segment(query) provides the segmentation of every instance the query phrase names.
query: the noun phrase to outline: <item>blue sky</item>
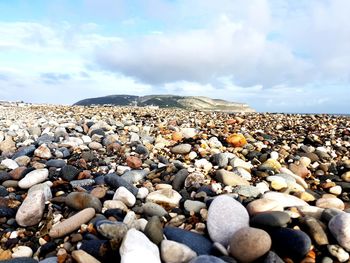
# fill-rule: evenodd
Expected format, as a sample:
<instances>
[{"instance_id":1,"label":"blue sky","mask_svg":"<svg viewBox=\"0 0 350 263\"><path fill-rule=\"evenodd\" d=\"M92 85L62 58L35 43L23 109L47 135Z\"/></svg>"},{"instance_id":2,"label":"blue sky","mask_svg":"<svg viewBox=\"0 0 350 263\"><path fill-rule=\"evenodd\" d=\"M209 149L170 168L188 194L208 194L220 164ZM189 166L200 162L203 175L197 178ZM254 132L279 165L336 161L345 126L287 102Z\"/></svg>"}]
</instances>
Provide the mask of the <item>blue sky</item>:
<instances>
[{"instance_id":1,"label":"blue sky","mask_svg":"<svg viewBox=\"0 0 350 263\"><path fill-rule=\"evenodd\" d=\"M286 112L350 113L349 99L350 69L350 1L346 0L215 0L53 0L47 1L41 0L0 0L0 100L21 100L38 103L71 104L83 98L116 94L167 94L200 95L247 103L259 111Z\"/></svg>"}]
</instances>

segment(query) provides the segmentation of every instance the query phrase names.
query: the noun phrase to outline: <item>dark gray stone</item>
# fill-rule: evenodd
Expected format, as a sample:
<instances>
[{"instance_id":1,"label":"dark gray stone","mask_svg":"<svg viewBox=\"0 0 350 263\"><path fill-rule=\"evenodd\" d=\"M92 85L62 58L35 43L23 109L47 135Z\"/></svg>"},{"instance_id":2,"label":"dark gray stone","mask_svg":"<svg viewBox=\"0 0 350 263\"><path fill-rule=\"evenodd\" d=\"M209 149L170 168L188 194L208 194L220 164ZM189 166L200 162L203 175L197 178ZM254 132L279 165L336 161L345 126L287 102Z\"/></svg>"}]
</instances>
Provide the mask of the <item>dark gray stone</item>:
<instances>
[{"instance_id":1,"label":"dark gray stone","mask_svg":"<svg viewBox=\"0 0 350 263\"><path fill-rule=\"evenodd\" d=\"M119 188L121 186L125 187L128 190L134 195L137 196L138 190L138 188L137 188L127 181L125 180L121 177L114 173L104 176L104 182L111 187L115 189Z\"/></svg>"}]
</instances>

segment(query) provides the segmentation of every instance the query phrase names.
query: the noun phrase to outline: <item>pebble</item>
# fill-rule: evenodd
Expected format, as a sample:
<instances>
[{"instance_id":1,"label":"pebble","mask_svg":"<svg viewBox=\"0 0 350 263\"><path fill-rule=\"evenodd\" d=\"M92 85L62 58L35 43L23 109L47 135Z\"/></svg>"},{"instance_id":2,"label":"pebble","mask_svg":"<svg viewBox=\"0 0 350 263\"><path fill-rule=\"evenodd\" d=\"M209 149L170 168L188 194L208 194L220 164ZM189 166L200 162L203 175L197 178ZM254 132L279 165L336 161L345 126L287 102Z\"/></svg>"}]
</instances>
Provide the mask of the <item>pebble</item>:
<instances>
[{"instance_id":1,"label":"pebble","mask_svg":"<svg viewBox=\"0 0 350 263\"><path fill-rule=\"evenodd\" d=\"M213 256L201 255L203 256L199 256L195 258L188 262L191 263L225 263L225 261L217 257Z\"/></svg>"},{"instance_id":2,"label":"pebble","mask_svg":"<svg viewBox=\"0 0 350 263\"><path fill-rule=\"evenodd\" d=\"M129 207L131 207L135 205L136 201L136 197L126 188L122 186L121 185L116 191L113 197L113 200L119 200L123 202L123 203Z\"/></svg>"},{"instance_id":3,"label":"pebble","mask_svg":"<svg viewBox=\"0 0 350 263\"><path fill-rule=\"evenodd\" d=\"M12 254L12 258L30 257L33 255L33 252L31 248L27 246L19 246L17 247L16 247L12 249L13 253Z\"/></svg>"},{"instance_id":4,"label":"pebble","mask_svg":"<svg viewBox=\"0 0 350 263\"><path fill-rule=\"evenodd\" d=\"M61 168L60 172L62 179L67 180L65 181L70 181L74 180L77 176L79 172L79 169L71 165L67 165Z\"/></svg>"},{"instance_id":5,"label":"pebble","mask_svg":"<svg viewBox=\"0 0 350 263\"><path fill-rule=\"evenodd\" d=\"M186 200L184 203L184 207L186 210L186 211L190 212L192 211L196 213L199 213L202 208L206 208L206 204L202 202L198 201L190 200Z\"/></svg>"},{"instance_id":6,"label":"pebble","mask_svg":"<svg viewBox=\"0 0 350 263\"><path fill-rule=\"evenodd\" d=\"M305 225L306 229L305 231L309 234L310 237L314 240L316 244L320 246L329 244L328 238L326 233L324 229L323 228L322 223L321 223L316 219L312 217L308 216L302 219L302 223Z\"/></svg>"},{"instance_id":7,"label":"pebble","mask_svg":"<svg viewBox=\"0 0 350 263\"><path fill-rule=\"evenodd\" d=\"M249 182L245 179L238 175L232 172L224 170L225 169L221 169L216 171L216 178L217 180L225 185L232 186L249 185Z\"/></svg>"},{"instance_id":8,"label":"pebble","mask_svg":"<svg viewBox=\"0 0 350 263\"><path fill-rule=\"evenodd\" d=\"M101 262L83 250L76 250L72 252L72 256L74 260L78 263L99 263Z\"/></svg>"},{"instance_id":9,"label":"pebble","mask_svg":"<svg viewBox=\"0 0 350 263\"><path fill-rule=\"evenodd\" d=\"M236 259L241 262L252 262L256 260L261 257L269 251L271 247L271 239L268 233L263 230L255 228L249 227L244 227L235 232L232 237L230 241L230 246L229 250L231 255Z\"/></svg>"},{"instance_id":10,"label":"pebble","mask_svg":"<svg viewBox=\"0 0 350 263\"><path fill-rule=\"evenodd\" d=\"M47 144L43 144L41 145L34 151L34 155L37 157L44 159L48 159L52 158L52 155L50 149L45 145Z\"/></svg>"},{"instance_id":11,"label":"pebble","mask_svg":"<svg viewBox=\"0 0 350 263\"><path fill-rule=\"evenodd\" d=\"M148 222L143 232L152 242L158 246L159 246L163 239L163 227L161 222L158 216L153 216Z\"/></svg>"},{"instance_id":12,"label":"pebble","mask_svg":"<svg viewBox=\"0 0 350 263\"><path fill-rule=\"evenodd\" d=\"M77 213L73 216L70 217L64 221L59 223L58 224L53 226L50 231L49 234L51 238L58 238L72 232L77 229L83 224L87 222L92 219L95 215L95 209L91 208L85 208L85 209Z\"/></svg>"},{"instance_id":13,"label":"pebble","mask_svg":"<svg viewBox=\"0 0 350 263\"><path fill-rule=\"evenodd\" d=\"M283 206L278 200L266 199L258 199L249 203L246 208L250 215L253 216L253 215L269 211L283 211Z\"/></svg>"},{"instance_id":14,"label":"pebble","mask_svg":"<svg viewBox=\"0 0 350 263\"><path fill-rule=\"evenodd\" d=\"M92 195L87 193L81 192L73 192L69 194L68 194L65 199L65 204L70 207L77 210L82 210L89 207L94 208L96 212L101 212L102 208L102 205L100 200Z\"/></svg>"},{"instance_id":15,"label":"pebble","mask_svg":"<svg viewBox=\"0 0 350 263\"><path fill-rule=\"evenodd\" d=\"M35 191L30 194L27 197L23 202L19 208L16 214L16 222L21 226L32 226L38 224L42 218L44 212L45 204L45 195L43 191Z\"/></svg>"},{"instance_id":16,"label":"pebble","mask_svg":"<svg viewBox=\"0 0 350 263\"><path fill-rule=\"evenodd\" d=\"M350 257L348 252L346 252L343 248L338 245L328 245L327 248L329 253L334 257L340 262L344 262L348 261Z\"/></svg>"},{"instance_id":17,"label":"pebble","mask_svg":"<svg viewBox=\"0 0 350 263\"><path fill-rule=\"evenodd\" d=\"M18 182L18 186L23 189L27 189L34 185L41 183L47 179L49 174L49 172L45 167L44 169L40 169L34 170L25 175L25 177Z\"/></svg>"},{"instance_id":18,"label":"pebble","mask_svg":"<svg viewBox=\"0 0 350 263\"><path fill-rule=\"evenodd\" d=\"M206 255L211 254L213 246L212 242L204 236L197 233L178 228L166 226L164 229L164 233L167 239L170 240L183 244L187 246L199 255Z\"/></svg>"},{"instance_id":19,"label":"pebble","mask_svg":"<svg viewBox=\"0 0 350 263\"><path fill-rule=\"evenodd\" d=\"M338 242L345 250L350 251L350 214L348 213L340 213L332 218L329 222L328 225L330 231L334 237Z\"/></svg>"},{"instance_id":20,"label":"pebble","mask_svg":"<svg viewBox=\"0 0 350 263\"><path fill-rule=\"evenodd\" d=\"M14 160L10 159L6 159L1 161L1 165L8 169L12 169L11 170L15 169L19 167L17 163Z\"/></svg>"},{"instance_id":21,"label":"pebble","mask_svg":"<svg viewBox=\"0 0 350 263\"><path fill-rule=\"evenodd\" d=\"M115 174L109 174L104 177L104 179L105 183L109 185L111 187L115 189L116 189L123 186L124 187L134 195L136 196L138 192L138 189L131 183L127 181L119 176Z\"/></svg>"},{"instance_id":22,"label":"pebble","mask_svg":"<svg viewBox=\"0 0 350 263\"><path fill-rule=\"evenodd\" d=\"M146 198L146 202L153 202L165 207L177 207L179 204L180 200L182 197L178 192L172 189L161 189L163 190L159 190L149 193L149 194Z\"/></svg>"},{"instance_id":23,"label":"pebble","mask_svg":"<svg viewBox=\"0 0 350 263\"><path fill-rule=\"evenodd\" d=\"M335 208L340 210L344 210L345 206L343 201L338 198L334 197L335 198L332 197L328 198L321 198L316 201L316 206L322 208Z\"/></svg>"},{"instance_id":24,"label":"pebble","mask_svg":"<svg viewBox=\"0 0 350 263\"><path fill-rule=\"evenodd\" d=\"M291 220L291 219L288 213L281 211L268 211L266 212L260 213L253 216L250 220L250 225L254 227L265 229L265 228L276 227L286 227L287 225Z\"/></svg>"},{"instance_id":25,"label":"pebble","mask_svg":"<svg viewBox=\"0 0 350 263\"><path fill-rule=\"evenodd\" d=\"M171 148L171 152L175 154L186 154L190 152L192 147L190 144L180 144L178 145L177 145Z\"/></svg>"},{"instance_id":26,"label":"pebble","mask_svg":"<svg viewBox=\"0 0 350 263\"><path fill-rule=\"evenodd\" d=\"M308 204L304 201L294 196L282 193L276 192L266 192L262 197L263 199L267 199L277 201L280 205L284 207L303 206L308 206Z\"/></svg>"},{"instance_id":27,"label":"pebble","mask_svg":"<svg viewBox=\"0 0 350 263\"><path fill-rule=\"evenodd\" d=\"M225 246L228 246L231 236L241 228L249 226L249 216L247 211L243 205L231 197L224 195L216 197L209 207L208 211L207 226L210 238L215 242L217 242Z\"/></svg>"},{"instance_id":28,"label":"pebble","mask_svg":"<svg viewBox=\"0 0 350 263\"><path fill-rule=\"evenodd\" d=\"M166 263L184 263L188 262L197 256L196 251L195 253L192 249L185 245L174 241L168 240L163 240L161 243L160 249L161 253L161 259Z\"/></svg>"},{"instance_id":29,"label":"pebble","mask_svg":"<svg viewBox=\"0 0 350 263\"><path fill-rule=\"evenodd\" d=\"M121 258L121 263L137 262L152 263L161 263L158 247L154 244L141 232L135 229L130 229L126 234L123 240L119 250Z\"/></svg>"},{"instance_id":30,"label":"pebble","mask_svg":"<svg viewBox=\"0 0 350 263\"><path fill-rule=\"evenodd\" d=\"M121 222L115 222L107 220L102 220L97 223L97 230L100 234L109 239L112 239L116 241L118 240L121 241L124 237L126 234L128 230L128 226L125 224Z\"/></svg>"},{"instance_id":31,"label":"pebble","mask_svg":"<svg viewBox=\"0 0 350 263\"><path fill-rule=\"evenodd\" d=\"M155 203L151 202L146 202L142 207L143 214L144 214L147 216L157 216L161 217L167 215L167 211L161 206Z\"/></svg>"},{"instance_id":32,"label":"pebble","mask_svg":"<svg viewBox=\"0 0 350 263\"><path fill-rule=\"evenodd\" d=\"M272 248L278 255L283 256L289 257L296 260L300 260L306 256L309 251L311 247L311 241L308 235L301 231L287 228L276 228L278 229L273 229L269 231L272 241Z\"/></svg>"}]
</instances>

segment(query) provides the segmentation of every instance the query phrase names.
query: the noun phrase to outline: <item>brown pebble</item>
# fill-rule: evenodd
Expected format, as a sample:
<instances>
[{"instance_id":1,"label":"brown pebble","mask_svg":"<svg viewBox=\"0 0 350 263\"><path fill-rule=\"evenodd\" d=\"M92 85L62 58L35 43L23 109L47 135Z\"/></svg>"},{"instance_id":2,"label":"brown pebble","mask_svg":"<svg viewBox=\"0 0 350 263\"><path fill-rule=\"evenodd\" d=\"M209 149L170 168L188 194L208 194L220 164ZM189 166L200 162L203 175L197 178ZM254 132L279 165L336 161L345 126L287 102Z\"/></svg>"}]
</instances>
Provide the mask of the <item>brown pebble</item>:
<instances>
[{"instance_id":1,"label":"brown pebble","mask_svg":"<svg viewBox=\"0 0 350 263\"><path fill-rule=\"evenodd\" d=\"M142 165L142 161L138 158L134 156L128 156L126 160L126 162L129 167L133 169L137 169L141 167Z\"/></svg>"}]
</instances>

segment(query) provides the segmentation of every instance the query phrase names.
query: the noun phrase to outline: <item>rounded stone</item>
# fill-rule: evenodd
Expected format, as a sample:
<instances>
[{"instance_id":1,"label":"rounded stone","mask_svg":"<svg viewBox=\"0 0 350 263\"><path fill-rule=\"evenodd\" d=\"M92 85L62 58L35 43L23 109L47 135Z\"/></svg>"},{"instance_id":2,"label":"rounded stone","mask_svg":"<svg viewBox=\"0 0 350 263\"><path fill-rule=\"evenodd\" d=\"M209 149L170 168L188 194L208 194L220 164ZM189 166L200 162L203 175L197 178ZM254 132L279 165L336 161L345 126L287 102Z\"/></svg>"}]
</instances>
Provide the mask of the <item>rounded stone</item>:
<instances>
[{"instance_id":1,"label":"rounded stone","mask_svg":"<svg viewBox=\"0 0 350 263\"><path fill-rule=\"evenodd\" d=\"M328 225L330 231L334 237L338 242L345 250L350 251L350 214L348 213L340 213L332 218L329 222Z\"/></svg>"},{"instance_id":2,"label":"rounded stone","mask_svg":"<svg viewBox=\"0 0 350 263\"><path fill-rule=\"evenodd\" d=\"M261 213L260 213L253 216L250 221L250 225L254 227L265 229L265 228L276 227L284 227L289 223L291 219L288 213L281 211L269 211Z\"/></svg>"},{"instance_id":3,"label":"rounded stone","mask_svg":"<svg viewBox=\"0 0 350 263\"><path fill-rule=\"evenodd\" d=\"M13 249L12 258L30 257L33 255L33 252L31 248L27 246L18 246Z\"/></svg>"},{"instance_id":4,"label":"rounded stone","mask_svg":"<svg viewBox=\"0 0 350 263\"><path fill-rule=\"evenodd\" d=\"M122 186L116 190L116 191L113 197L113 200L119 200L121 201L129 207L133 207L136 202L136 198L129 190Z\"/></svg>"},{"instance_id":5,"label":"rounded stone","mask_svg":"<svg viewBox=\"0 0 350 263\"><path fill-rule=\"evenodd\" d=\"M344 210L345 206L343 201L338 198L333 197L325 198L324 197L319 199L316 202L316 206L322 208L335 208L340 210Z\"/></svg>"},{"instance_id":6,"label":"rounded stone","mask_svg":"<svg viewBox=\"0 0 350 263\"><path fill-rule=\"evenodd\" d=\"M270 250L271 246L271 239L268 233L263 230L255 228L249 227L244 227L234 233L230 241L230 254L241 262L252 262L265 254Z\"/></svg>"},{"instance_id":7,"label":"rounded stone","mask_svg":"<svg viewBox=\"0 0 350 263\"><path fill-rule=\"evenodd\" d=\"M109 239L112 239L118 241L118 240L121 241L127 233L128 229L127 225L121 222L115 222L107 220L102 220L97 223L97 229L100 234Z\"/></svg>"},{"instance_id":8,"label":"rounded stone","mask_svg":"<svg viewBox=\"0 0 350 263\"><path fill-rule=\"evenodd\" d=\"M90 207L94 208L97 212L101 212L102 206L101 202L99 199L92 195L87 193L81 192L72 192L66 196L65 201L66 205L72 208L77 210L81 210Z\"/></svg>"},{"instance_id":9,"label":"rounded stone","mask_svg":"<svg viewBox=\"0 0 350 263\"><path fill-rule=\"evenodd\" d=\"M44 181L48 178L49 172L45 167L44 169L40 169L34 170L30 172L22 179L18 182L18 186L23 189L27 189L34 185L38 184Z\"/></svg>"},{"instance_id":10,"label":"rounded stone","mask_svg":"<svg viewBox=\"0 0 350 263\"><path fill-rule=\"evenodd\" d=\"M21 226L32 226L38 224L42 218L44 212L45 204L45 195L43 191L35 191L32 193L28 194L28 195L18 210L16 214L16 222Z\"/></svg>"},{"instance_id":11,"label":"rounded stone","mask_svg":"<svg viewBox=\"0 0 350 263\"><path fill-rule=\"evenodd\" d=\"M163 238L163 227L161 222L158 216L153 216L148 222L143 232L151 241L157 245L158 245L162 242Z\"/></svg>"},{"instance_id":12,"label":"rounded stone","mask_svg":"<svg viewBox=\"0 0 350 263\"><path fill-rule=\"evenodd\" d=\"M178 192L172 189L162 189L149 193L150 194L146 197L146 201L149 202L153 202L165 207L177 207L179 204L180 200L182 197Z\"/></svg>"},{"instance_id":13,"label":"rounded stone","mask_svg":"<svg viewBox=\"0 0 350 263\"><path fill-rule=\"evenodd\" d=\"M213 256L205 255L201 255L203 256L199 256L191 260L189 263L225 263L225 261L217 257Z\"/></svg>"},{"instance_id":14,"label":"rounded stone","mask_svg":"<svg viewBox=\"0 0 350 263\"><path fill-rule=\"evenodd\" d=\"M231 197L224 195L216 197L209 207L208 214L207 222L207 226L210 238L215 242L221 243L222 245L227 246L233 234L241 228L249 226L249 216L247 211L243 205Z\"/></svg>"},{"instance_id":15,"label":"rounded stone","mask_svg":"<svg viewBox=\"0 0 350 263\"><path fill-rule=\"evenodd\" d=\"M160 247L161 255L162 260L166 263L185 263L196 257L198 255L192 249L185 245L174 241L168 240L163 240Z\"/></svg>"},{"instance_id":16,"label":"rounded stone","mask_svg":"<svg viewBox=\"0 0 350 263\"><path fill-rule=\"evenodd\" d=\"M87 208L70 217L64 221L59 223L53 227L51 229L49 233L50 237L53 238L58 238L70 233L77 229L83 224L87 222L92 219L95 215L95 209L91 208Z\"/></svg>"},{"instance_id":17,"label":"rounded stone","mask_svg":"<svg viewBox=\"0 0 350 263\"><path fill-rule=\"evenodd\" d=\"M251 216L257 214L269 211L283 211L283 207L279 202L275 200L265 199L258 199L251 202L247 205L247 209L249 213Z\"/></svg>"},{"instance_id":18,"label":"rounded stone","mask_svg":"<svg viewBox=\"0 0 350 263\"><path fill-rule=\"evenodd\" d=\"M190 152L192 147L190 144L180 144L178 145L177 145L171 148L171 152L175 154L186 154Z\"/></svg>"}]
</instances>

